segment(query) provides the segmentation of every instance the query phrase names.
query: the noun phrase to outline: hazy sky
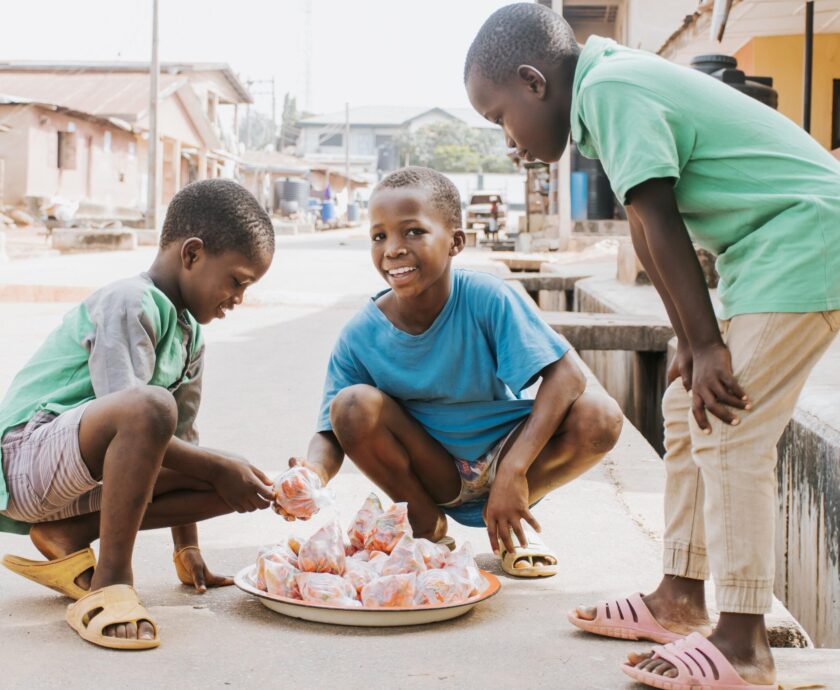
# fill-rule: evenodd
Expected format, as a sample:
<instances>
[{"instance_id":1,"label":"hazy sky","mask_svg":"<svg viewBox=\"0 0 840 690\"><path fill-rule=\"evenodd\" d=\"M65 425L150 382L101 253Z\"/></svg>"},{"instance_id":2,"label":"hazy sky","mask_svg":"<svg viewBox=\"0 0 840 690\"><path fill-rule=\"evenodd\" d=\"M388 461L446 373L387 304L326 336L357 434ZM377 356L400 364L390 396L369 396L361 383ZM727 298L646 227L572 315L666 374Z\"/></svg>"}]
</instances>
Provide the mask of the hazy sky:
<instances>
[{"instance_id":1,"label":"hazy sky","mask_svg":"<svg viewBox=\"0 0 840 690\"><path fill-rule=\"evenodd\" d=\"M500 0L160 0L160 60L228 62L241 78L264 79L276 76L279 99L287 90L297 95L299 107L305 104L307 24L311 25L311 112L342 110L346 100L353 105L409 105L468 106L462 83L463 56L479 26L493 10L508 3ZM0 26L0 60L150 60L152 0L3 0L3 17ZM260 99L261 110L271 108L266 99ZM255 84L255 91L271 87ZM307 23L306 6L312 7Z\"/></svg>"}]
</instances>

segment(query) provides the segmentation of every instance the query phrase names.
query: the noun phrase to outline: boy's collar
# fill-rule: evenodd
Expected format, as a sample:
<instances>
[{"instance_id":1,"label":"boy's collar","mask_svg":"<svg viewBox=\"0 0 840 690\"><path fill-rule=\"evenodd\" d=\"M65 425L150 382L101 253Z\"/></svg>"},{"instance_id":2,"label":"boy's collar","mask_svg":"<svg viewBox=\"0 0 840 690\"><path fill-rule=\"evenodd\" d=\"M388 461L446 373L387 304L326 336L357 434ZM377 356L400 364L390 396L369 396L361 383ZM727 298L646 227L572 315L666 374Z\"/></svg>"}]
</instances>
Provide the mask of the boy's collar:
<instances>
[{"instance_id":1,"label":"boy's collar","mask_svg":"<svg viewBox=\"0 0 840 690\"><path fill-rule=\"evenodd\" d=\"M583 81L589 72L599 61L602 56L619 45L613 40L592 34L587 40L578 58L573 81L572 98L570 113L572 139L578 144L582 143L584 135L584 126L579 113L579 93Z\"/></svg>"}]
</instances>

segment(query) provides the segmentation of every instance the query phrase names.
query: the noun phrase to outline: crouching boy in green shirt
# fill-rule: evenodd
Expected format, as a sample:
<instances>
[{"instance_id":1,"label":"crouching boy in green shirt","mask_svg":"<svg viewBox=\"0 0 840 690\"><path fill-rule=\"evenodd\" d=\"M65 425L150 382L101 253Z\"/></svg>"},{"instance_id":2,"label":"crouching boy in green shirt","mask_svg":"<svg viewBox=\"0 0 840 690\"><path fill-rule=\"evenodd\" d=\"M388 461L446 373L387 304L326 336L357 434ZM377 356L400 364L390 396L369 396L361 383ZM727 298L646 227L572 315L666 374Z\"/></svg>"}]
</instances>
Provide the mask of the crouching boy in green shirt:
<instances>
[{"instance_id":1,"label":"crouching boy in green shirt","mask_svg":"<svg viewBox=\"0 0 840 690\"><path fill-rule=\"evenodd\" d=\"M776 445L811 369L840 329L840 164L788 118L709 76L593 35L581 50L563 17L533 2L502 7L487 20L471 46L465 66L465 84L475 110L503 127L510 145L526 159L559 160L571 135L583 155L601 160L617 196L626 205L634 247L666 307L680 344L664 398L666 487L663 580L646 596L634 595L570 613L571 623L596 634L669 643L652 653L631 656L623 671L650 686L678 690L700 687L777 688L764 620L773 596L776 498ZM691 240L717 255L721 325L716 319ZM720 619L711 631L705 603L704 580L714 576Z\"/></svg>"},{"instance_id":2,"label":"crouching boy in green shirt","mask_svg":"<svg viewBox=\"0 0 840 690\"><path fill-rule=\"evenodd\" d=\"M148 272L103 287L69 312L15 378L0 406L0 530L26 532L47 562L6 556L2 562L10 569L79 601L68 608L67 621L85 640L108 648L143 649L159 646L156 626L133 589L132 556L137 530L172 527L178 578L200 590L232 582L209 572L198 549L196 522L234 511L251 511L269 506L272 495L267 476L241 458L199 447L194 423L200 402L204 349L200 325L222 317L242 301L244 290L262 277L273 259L274 235L270 219L248 191L227 179L193 183L178 193L169 204L157 256ZM98 538L100 542L98 563L89 545Z\"/></svg>"}]
</instances>

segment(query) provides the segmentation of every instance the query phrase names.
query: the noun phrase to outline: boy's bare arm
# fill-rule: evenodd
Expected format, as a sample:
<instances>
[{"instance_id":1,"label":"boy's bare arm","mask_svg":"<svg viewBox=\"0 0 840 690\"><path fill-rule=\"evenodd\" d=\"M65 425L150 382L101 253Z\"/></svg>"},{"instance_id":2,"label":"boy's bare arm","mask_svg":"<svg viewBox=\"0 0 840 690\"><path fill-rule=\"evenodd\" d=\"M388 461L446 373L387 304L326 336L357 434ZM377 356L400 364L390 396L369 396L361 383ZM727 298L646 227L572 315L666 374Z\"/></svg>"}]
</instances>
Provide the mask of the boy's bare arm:
<instances>
[{"instance_id":1,"label":"boy's bare arm","mask_svg":"<svg viewBox=\"0 0 840 690\"><path fill-rule=\"evenodd\" d=\"M333 432L329 431L322 431L314 434L309 444L306 458L292 458L289 464L304 464L317 473L325 485L337 474L343 462L344 452Z\"/></svg>"},{"instance_id":2,"label":"boy's bare arm","mask_svg":"<svg viewBox=\"0 0 840 690\"><path fill-rule=\"evenodd\" d=\"M499 465L489 496L486 514L486 521L492 549L498 554L500 539L509 552L515 549L510 534L511 529L523 545L527 543L521 525L523 518L539 532L540 526L529 511L529 490L526 475L528 470L554 434L579 396L584 392L586 384L584 375L570 356L566 356L546 367L541 373L542 380L530 414L523 425L522 430Z\"/></svg>"},{"instance_id":3,"label":"boy's bare arm","mask_svg":"<svg viewBox=\"0 0 840 690\"><path fill-rule=\"evenodd\" d=\"M747 397L733 375L730 354L722 339L703 274L687 230L677 207L671 182L665 179L653 179L639 185L630 192L630 205L640 223L651 266L661 280L661 287L655 284L668 308L669 302L676 313L673 327L681 326L691 351L693 364L692 378L693 414L700 428L710 434L711 429L706 414L707 410L725 422L737 425L738 419L726 406L749 409Z\"/></svg>"}]
</instances>

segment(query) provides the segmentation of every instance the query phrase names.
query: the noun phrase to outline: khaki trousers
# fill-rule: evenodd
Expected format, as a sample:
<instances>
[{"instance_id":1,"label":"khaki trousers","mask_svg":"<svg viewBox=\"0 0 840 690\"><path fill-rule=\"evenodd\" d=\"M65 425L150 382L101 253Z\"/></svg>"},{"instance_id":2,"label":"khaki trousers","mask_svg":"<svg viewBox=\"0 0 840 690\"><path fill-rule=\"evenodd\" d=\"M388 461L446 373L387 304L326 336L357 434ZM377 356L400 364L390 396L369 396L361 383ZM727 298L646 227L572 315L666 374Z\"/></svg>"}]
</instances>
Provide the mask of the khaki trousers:
<instances>
[{"instance_id":1,"label":"khaki trousers","mask_svg":"<svg viewBox=\"0 0 840 690\"><path fill-rule=\"evenodd\" d=\"M723 612L761 614L770 611L773 589L776 500L776 445L790 418L810 371L824 353L840 327L840 311L812 313L768 313L739 315L721 325L721 330L732 357L733 373L753 404L751 411L738 411L739 424L731 427L707 412L713 433L703 434L691 412L691 398L679 377L668 387L662 401L665 429L666 469L664 556L664 574L706 580L711 570L715 582L717 606Z\"/></svg>"}]
</instances>

